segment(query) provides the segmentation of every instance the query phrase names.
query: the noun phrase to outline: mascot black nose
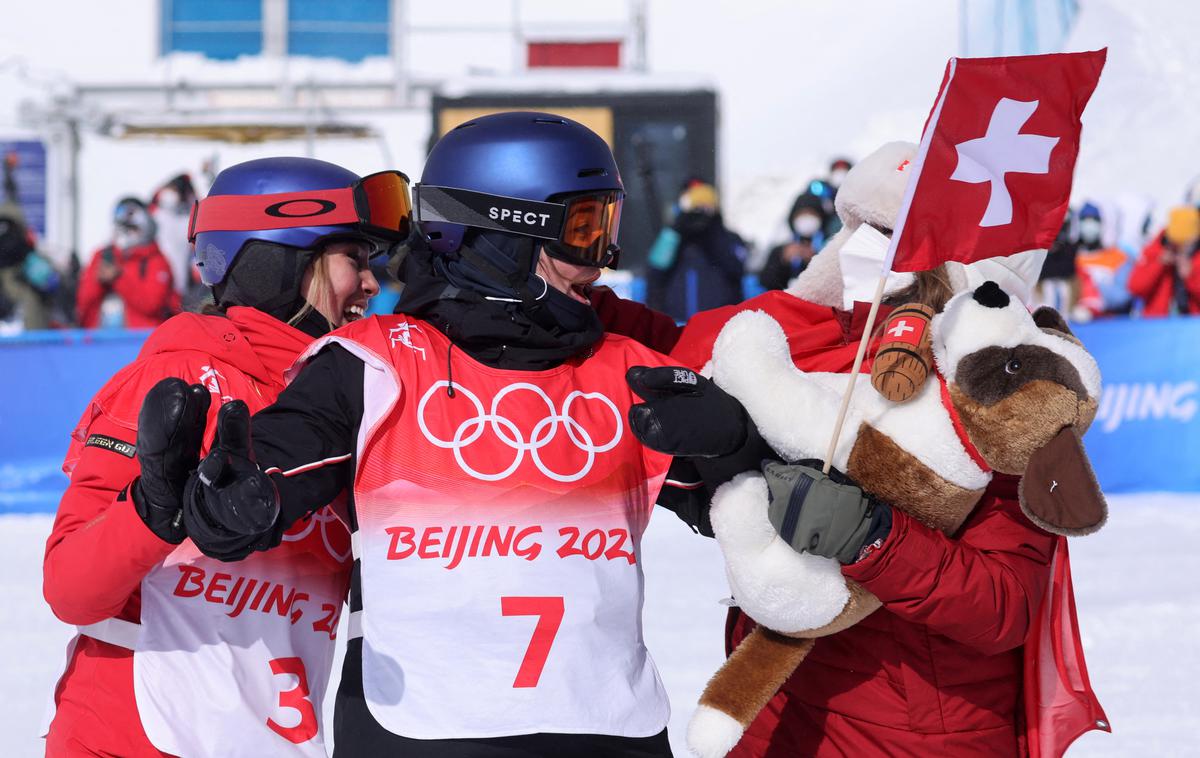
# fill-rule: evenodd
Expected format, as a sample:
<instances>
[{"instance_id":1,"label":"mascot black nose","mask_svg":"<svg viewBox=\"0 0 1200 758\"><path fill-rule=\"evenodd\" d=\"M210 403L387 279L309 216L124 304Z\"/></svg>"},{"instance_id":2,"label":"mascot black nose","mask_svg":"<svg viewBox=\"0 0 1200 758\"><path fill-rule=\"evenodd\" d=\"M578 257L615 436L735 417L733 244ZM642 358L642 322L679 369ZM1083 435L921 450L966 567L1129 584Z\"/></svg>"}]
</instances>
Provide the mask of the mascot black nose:
<instances>
[{"instance_id":1,"label":"mascot black nose","mask_svg":"<svg viewBox=\"0 0 1200 758\"><path fill-rule=\"evenodd\" d=\"M1008 294L1002 290L996 282L988 280L981 285L974 291L973 297L976 301L985 307L998 308L1004 308L1009 304L1010 298Z\"/></svg>"}]
</instances>

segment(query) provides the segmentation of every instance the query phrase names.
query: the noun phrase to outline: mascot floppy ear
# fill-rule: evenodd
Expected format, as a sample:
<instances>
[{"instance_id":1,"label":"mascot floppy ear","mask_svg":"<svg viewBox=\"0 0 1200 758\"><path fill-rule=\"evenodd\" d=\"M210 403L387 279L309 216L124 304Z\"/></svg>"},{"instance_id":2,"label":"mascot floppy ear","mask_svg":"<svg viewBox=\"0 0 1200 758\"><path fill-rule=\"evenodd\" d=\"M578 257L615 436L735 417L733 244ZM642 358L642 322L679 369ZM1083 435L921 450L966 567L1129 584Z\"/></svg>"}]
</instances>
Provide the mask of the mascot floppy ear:
<instances>
[{"instance_id":1,"label":"mascot floppy ear","mask_svg":"<svg viewBox=\"0 0 1200 758\"><path fill-rule=\"evenodd\" d=\"M1074 335L1067 323L1060 313L1056 310L1048 306L1041 306L1034 311L1032 315L1034 321L1037 326L1043 330L1050 330L1055 331L1074 339Z\"/></svg>"},{"instance_id":2,"label":"mascot floppy ear","mask_svg":"<svg viewBox=\"0 0 1200 758\"><path fill-rule=\"evenodd\" d=\"M1049 532L1071 536L1083 536L1099 530L1107 520L1107 505L1085 451L1076 427L1064 427L1058 434L1034 453L1019 484L1019 499L1023 511L1035 524Z\"/></svg>"}]
</instances>

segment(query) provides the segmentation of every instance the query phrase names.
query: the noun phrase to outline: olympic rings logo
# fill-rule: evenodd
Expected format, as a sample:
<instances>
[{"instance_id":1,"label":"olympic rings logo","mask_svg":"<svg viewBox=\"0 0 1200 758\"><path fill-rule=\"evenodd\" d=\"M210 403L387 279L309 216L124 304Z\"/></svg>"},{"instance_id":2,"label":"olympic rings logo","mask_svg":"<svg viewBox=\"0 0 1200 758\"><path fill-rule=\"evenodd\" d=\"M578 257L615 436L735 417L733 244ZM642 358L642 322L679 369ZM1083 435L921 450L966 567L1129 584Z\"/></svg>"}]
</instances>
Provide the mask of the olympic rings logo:
<instances>
[{"instance_id":1,"label":"olympic rings logo","mask_svg":"<svg viewBox=\"0 0 1200 758\"><path fill-rule=\"evenodd\" d=\"M348 532L338 516L331 507L325 506L312 514L304 528L300 531L285 533L282 537L283 542L299 542L308 536L315 528L319 528L321 540L328 554L336 561L340 563L346 562L351 557L351 551L349 547ZM335 547L331 538L331 531L344 533L348 536L343 538L347 546L344 551Z\"/></svg>"},{"instance_id":2,"label":"olympic rings logo","mask_svg":"<svg viewBox=\"0 0 1200 758\"><path fill-rule=\"evenodd\" d=\"M512 383L501 390L492 398L489 412L475 394L460 384L454 384L454 393L460 393L472 403L476 415L460 423L450 440L441 439L430 431L426 422L426 406L437 391L450 385L448 381L442 380L433 384L425 393L418 404L417 419L420 430L428 441L439 448L452 450L459 466L466 474L483 481L499 481L514 473L528 453L537 468L551 480L566 483L578 481L588 474L594 465L596 455L612 449L619 443L623 433L622 416L615 404L603 394L572 391L564 400L560 409L556 409L553 402L539 386L524 382ZM503 470L496 473L480 472L470 465L463 456L463 449L478 441L489 429L505 445L515 451L514 460ZM535 423L528 441L516 423L498 413L499 404L507 395L518 391L534 392L545 404L549 415ZM584 426L570 415L572 405L577 399L601 401L612 413L616 428L611 439L598 445ZM541 451L557 437L560 427L565 431L566 438L579 450L586 454L586 460L578 470L572 473L560 473L551 469L541 457Z\"/></svg>"}]
</instances>

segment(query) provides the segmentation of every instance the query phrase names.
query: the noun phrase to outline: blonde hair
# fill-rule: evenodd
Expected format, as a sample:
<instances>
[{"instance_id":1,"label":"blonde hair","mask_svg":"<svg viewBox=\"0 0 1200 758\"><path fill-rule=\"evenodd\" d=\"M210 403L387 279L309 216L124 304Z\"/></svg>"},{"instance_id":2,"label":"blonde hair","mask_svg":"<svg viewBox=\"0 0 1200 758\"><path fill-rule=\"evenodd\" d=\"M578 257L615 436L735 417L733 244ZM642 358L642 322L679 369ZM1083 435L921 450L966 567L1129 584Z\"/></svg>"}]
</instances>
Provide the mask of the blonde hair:
<instances>
[{"instance_id":1,"label":"blonde hair","mask_svg":"<svg viewBox=\"0 0 1200 758\"><path fill-rule=\"evenodd\" d=\"M286 323L291 326L296 326L306 318L311 312L316 311L325 321L332 332L333 325L320 309L324 302L313 303L309 298L310 291L316 293L315 299L322 301L328 300L332 286L330 279L326 254L323 248L317 254L312 261L307 273L311 275L308 287L301 294L304 299L304 304Z\"/></svg>"}]
</instances>

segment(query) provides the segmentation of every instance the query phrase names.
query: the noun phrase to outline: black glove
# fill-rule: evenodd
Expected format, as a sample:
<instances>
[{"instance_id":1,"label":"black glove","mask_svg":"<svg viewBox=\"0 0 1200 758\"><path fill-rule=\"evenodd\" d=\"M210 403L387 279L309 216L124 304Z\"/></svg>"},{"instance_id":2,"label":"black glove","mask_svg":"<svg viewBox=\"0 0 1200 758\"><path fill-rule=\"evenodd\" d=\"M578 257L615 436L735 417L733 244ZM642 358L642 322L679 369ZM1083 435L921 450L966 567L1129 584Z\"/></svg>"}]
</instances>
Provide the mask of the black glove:
<instances>
[{"instance_id":1,"label":"black glove","mask_svg":"<svg viewBox=\"0 0 1200 758\"><path fill-rule=\"evenodd\" d=\"M280 510L278 492L270 476L261 471L254 461L251 446L249 409L243 401L235 400L222 405L219 413L217 437L210 452L200 463L195 473L188 481L183 504L184 522L188 535L201 551L212 557L228 559L243 556L248 550L267 546L267 536L273 532Z\"/></svg>"},{"instance_id":2,"label":"black glove","mask_svg":"<svg viewBox=\"0 0 1200 758\"><path fill-rule=\"evenodd\" d=\"M179 544L186 536L182 521L182 499L188 476L197 468L210 402L210 392L201 385L190 385L178 378L168 378L157 383L146 395L139 413L136 450L141 470L141 476L134 480L129 492L138 515L152 532L168 543Z\"/></svg>"},{"instance_id":3,"label":"black glove","mask_svg":"<svg viewBox=\"0 0 1200 758\"><path fill-rule=\"evenodd\" d=\"M730 455L740 449L746 442L751 421L741 403L710 380L687 368L634 366L627 371L626 379L631 389L646 401L632 406L628 414L631 430L641 442L653 450L682 457L712 458Z\"/></svg>"},{"instance_id":4,"label":"black glove","mask_svg":"<svg viewBox=\"0 0 1200 758\"><path fill-rule=\"evenodd\" d=\"M795 465L768 461L762 468L767 482L769 499L768 518L783 539L797 551L836 559L844 565L858 561L862 548L886 537L890 531L892 518L890 506L873 499L841 472L831 470L829 476L821 472L821 461L803 461Z\"/></svg>"}]
</instances>

